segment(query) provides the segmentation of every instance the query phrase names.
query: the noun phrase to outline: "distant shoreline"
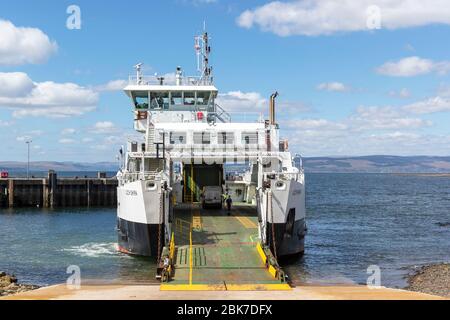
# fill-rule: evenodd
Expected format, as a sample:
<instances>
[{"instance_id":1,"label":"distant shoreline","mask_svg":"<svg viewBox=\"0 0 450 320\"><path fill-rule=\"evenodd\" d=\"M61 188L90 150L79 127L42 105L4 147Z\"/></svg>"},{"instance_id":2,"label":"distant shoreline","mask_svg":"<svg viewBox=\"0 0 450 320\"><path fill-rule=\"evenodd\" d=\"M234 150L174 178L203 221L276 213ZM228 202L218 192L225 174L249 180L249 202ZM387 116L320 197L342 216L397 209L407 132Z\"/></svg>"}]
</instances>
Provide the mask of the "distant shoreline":
<instances>
[{"instance_id":1,"label":"distant shoreline","mask_svg":"<svg viewBox=\"0 0 450 320\"><path fill-rule=\"evenodd\" d=\"M381 155L371 155L367 156L352 156L306 157L302 157L302 161L297 162L302 163L304 168L307 173L366 173L391 174L429 174L433 175L438 174L450 175L450 156L403 156ZM46 171L52 169L58 172L67 171L117 171L120 166L119 161L87 162L63 161L32 161L30 164L30 171ZM26 172L27 162L21 161L0 161L0 170L15 171ZM227 164L226 167L235 168L246 167L238 164Z\"/></svg>"},{"instance_id":2,"label":"distant shoreline","mask_svg":"<svg viewBox=\"0 0 450 320\"><path fill-rule=\"evenodd\" d=\"M394 173L394 175L405 176L422 176L439 177L450 177L450 173Z\"/></svg>"}]
</instances>

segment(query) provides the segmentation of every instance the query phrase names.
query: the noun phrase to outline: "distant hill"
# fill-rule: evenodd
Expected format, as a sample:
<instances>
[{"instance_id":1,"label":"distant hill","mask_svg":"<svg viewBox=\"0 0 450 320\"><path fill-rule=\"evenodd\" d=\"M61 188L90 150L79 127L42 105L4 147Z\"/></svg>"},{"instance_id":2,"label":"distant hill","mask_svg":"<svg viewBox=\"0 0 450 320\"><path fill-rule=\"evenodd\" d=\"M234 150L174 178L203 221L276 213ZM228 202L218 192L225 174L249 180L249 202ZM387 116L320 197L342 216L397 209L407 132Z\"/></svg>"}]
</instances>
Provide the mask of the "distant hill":
<instances>
[{"instance_id":1,"label":"distant hill","mask_svg":"<svg viewBox=\"0 0 450 320\"><path fill-rule=\"evenodd\" d=\"M316 157L304 158L303 162L306 172L313 172L317 173L322 172L349 173L450 173L450 157L424 156L411 156L403 157L399 156L377 155L372 156L350 157Z\"/></svg>"},{"instance_id":2,"label":"distant hill","mask_svg":"<svg viewBox=\"0 0 450 320\"><path fill-rule=\"evenodd\" d=\"M48 170L77 172L94 171L117 171L118 166L118 162L106 162L88 163L66 162L41 161L37 162L30 162L30 170L35 171L48 171ZM26 171L27 167L27 162L4 161L0 161L0 170L4 170L20 172L21 171Z\"/></svg>"},{"instance_id":3,"label":"distant hill","mask_svg":"<svg viewBox=\"0 0 450 320\"><path fill-rule=\"evenodd\" d=\"M407 156L407 157L383 155L376 155L372 156L350 157L304 157L303 161L306 172L313 173L450 173L450 157L424 156ZM51 169L57 171L76 172L91 171L116 171L118 167L117 162L78 163L76 162L61 162L41 161L41 162L30 162L30 170L35 171L47 171ZM18 172L26 170L26 162L18 162L0 161L0 170L16 171Z\"/></svg>"}]
</instances>

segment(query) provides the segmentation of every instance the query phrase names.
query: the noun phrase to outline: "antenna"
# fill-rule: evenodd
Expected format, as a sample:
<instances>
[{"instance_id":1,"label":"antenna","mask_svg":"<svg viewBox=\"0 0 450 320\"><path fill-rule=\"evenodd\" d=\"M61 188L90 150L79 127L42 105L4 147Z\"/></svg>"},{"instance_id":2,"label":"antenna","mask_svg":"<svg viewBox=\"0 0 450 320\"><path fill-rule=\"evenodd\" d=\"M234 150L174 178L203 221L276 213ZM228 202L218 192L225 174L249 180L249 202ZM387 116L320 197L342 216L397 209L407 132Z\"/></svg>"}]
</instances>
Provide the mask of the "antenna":
<instances>
[{"instance_id":1,"label":"antenna","mask_svg":"<svg viewBox=\"0 0 450 320\"><path fill-rule=\"evenodd\" d=\"M136 69L136 80L137 84L141 84L142 82L142 69L141 71L143 63L139 63L133 67Z\"/></svg>"},{"instance_id":2,"label":"antenna","mask_svg":"<svg viewBox=\"0 0 450 320\"><path fill-rule=\"evenodd\" d=\"M209 55L211 51L211 47L209 46L209 42L210 38L206 30L206 24L205 20L203 24L204 30L203 34L195 37L195 43L194 47L196 52L197 58L197 70L201 75L201 81L208 83L212 80L211 76L212 72L212 67L209 67ZM199 58L202 57L202 60Z\"/></svg>"}]
</instances>

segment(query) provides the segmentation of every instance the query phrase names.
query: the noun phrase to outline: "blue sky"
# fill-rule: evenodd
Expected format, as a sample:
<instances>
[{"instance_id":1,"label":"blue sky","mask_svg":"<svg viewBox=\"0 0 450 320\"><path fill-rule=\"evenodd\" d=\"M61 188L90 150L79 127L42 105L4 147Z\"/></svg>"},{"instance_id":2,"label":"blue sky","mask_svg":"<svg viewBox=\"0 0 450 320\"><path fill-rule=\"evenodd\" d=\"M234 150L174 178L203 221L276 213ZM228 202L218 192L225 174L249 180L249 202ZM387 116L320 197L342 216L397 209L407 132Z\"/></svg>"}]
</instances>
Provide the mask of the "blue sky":
<instances>
[{"instance_id":1,"label":"blue sky","mask_svg":"<svg viewBox=\"0 0 450 320\"><path fill-rule=\"evenodd\" d=\"M132 66L144 61L146 73L172 73L178 64L189 74L195 74L196 64L192 37L201 32L204 19L212 39L215 84L221 92L219 103L232 111L267 112L269 95L277 89L280 93L278 113L283 136L289 138L291 150L307 156L384 154L403 155L449 155L450 135L450 5L441 0L424 1L351 1L311 0L278 2L262 1L186 0L151 1L63 1L41 0L38 5L33 1L0 2L0 36L9 38L0 48L0 139L2 146L0 161L26 160L26 139L32 139L32 160L85 161L114 161L118 148L133 134L131 104L119 87L133 71ZM81 30L70 30L66 27L67 7L73 3L81 9ZM373 4L378 5L380 28L367 28L367 18L374 18L366 9Z\"/></svg>"}]
</instances>

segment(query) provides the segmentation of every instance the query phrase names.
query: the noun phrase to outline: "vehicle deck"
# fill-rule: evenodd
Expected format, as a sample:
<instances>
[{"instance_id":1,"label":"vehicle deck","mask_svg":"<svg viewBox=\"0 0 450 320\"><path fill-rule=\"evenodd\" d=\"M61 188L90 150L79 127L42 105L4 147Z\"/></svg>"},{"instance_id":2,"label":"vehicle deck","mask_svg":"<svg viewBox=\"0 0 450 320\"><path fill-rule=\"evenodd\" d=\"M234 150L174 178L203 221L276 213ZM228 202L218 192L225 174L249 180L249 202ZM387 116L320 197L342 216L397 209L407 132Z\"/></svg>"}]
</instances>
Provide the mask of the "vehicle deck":
<instances>
[{"instance_id":1,"label":"vehicle deck","mask_svg":"<svg viewBox=\"0 0 450 320\"><path fill-rule=\"evenodd\" d=\"M176 208L174 214L175 222L174 234L176 247L174 276L170 282L161 284L161 290L289 290L290 286L273 277L266 267L257 249L257 245L259 241L257 215L255 207L243 204L234 206L229 215L226 209L203 209L197 204L185 204ZM192 233L192 246L190 239Z\"/></svg>"}]
</instances>

